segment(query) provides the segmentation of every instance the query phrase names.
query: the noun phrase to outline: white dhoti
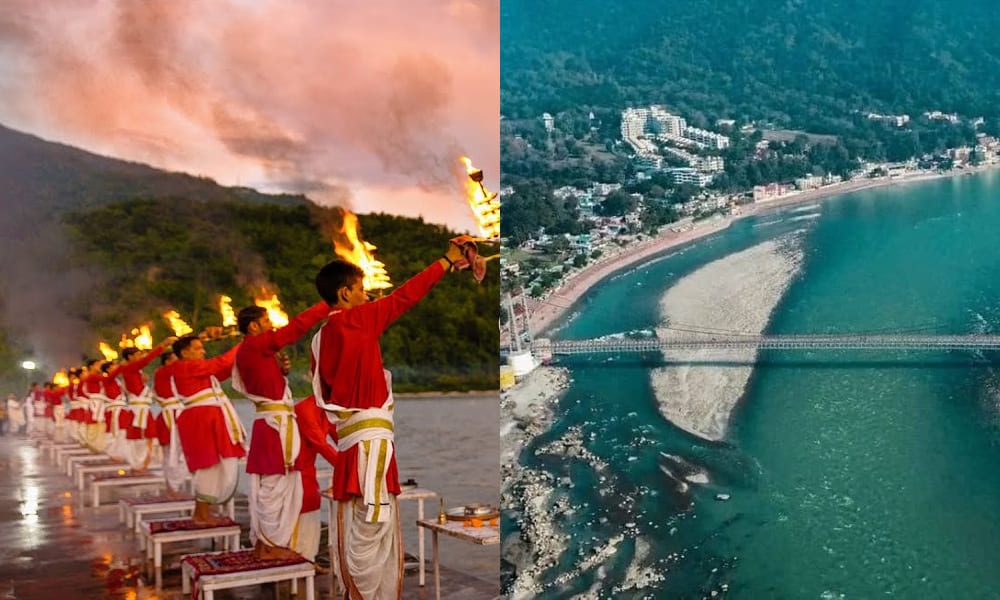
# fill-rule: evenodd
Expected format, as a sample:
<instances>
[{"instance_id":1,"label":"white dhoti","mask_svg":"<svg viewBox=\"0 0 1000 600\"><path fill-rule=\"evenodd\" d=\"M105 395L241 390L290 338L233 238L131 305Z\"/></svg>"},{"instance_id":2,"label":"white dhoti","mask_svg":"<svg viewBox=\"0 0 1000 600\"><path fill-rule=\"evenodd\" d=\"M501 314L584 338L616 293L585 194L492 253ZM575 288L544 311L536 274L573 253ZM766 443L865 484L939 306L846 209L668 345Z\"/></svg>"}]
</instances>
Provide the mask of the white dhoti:
<instances>
[{"instance_id":1,"label":"white dhoti","mask_svg":"<svg viewBox=\"0 0 1000 600\"><path fill-rule=\"evenodd\" d=\"M319 549L321 524L321 520L320 516L321 510L317 510L299 514L298 523L296 534L293 537L291 548L310 561L314 561Z\"/></svg>"},{"instance_id":2,"label":"white dhoti","mask_svg":"<svg viewBox=\"0 0 1000 600\"><path fill-rule=\"evenodd\" d=\"M168 444L162 448L163 452L163 469L166 483L169 490L178 491L183 486L190 473L187 467L185 458L181 448L176 422L179 415L184 407L178 400L157 398L157 400L162 406L164 421L170 432Z\"/></svg>"},{"instance_id":3,"label":"white dhoti","mask_svg":"<svg viewBox=\"0 0 1000 600\"><path fill-rule=\"evenodd\" d=\"M238 482L238 476L239 458L223 458L216 464L206 468L197 470L193 472L195 491L196 501L212 504L223 504L229 501L235 494Z\"/></svg>"},{"instance_id":4,"label":"white dhoti","mask_svg":"<svg viewBox=\"0 0 1000 600\"><path fill-rule=\"evenodd\" d=\"M152 440L144 439L125 439L126 459L130 467L134 470L145 469L148 465L151 456L152 446Z\"/></svg>"},{"instance_id":5,"label":"white dhoti","mask_svg":"<svg viewBox=\"0 0 1000 600\"><path fill-rule=\"evenodd\" d=\"M356 497L349 501L337 502L337 559L340 569L339 574L351 600L397 600L401 595L401 582L403 574L403 556L401 534L395 495L390 495L391 501L384 509L389 515L388 521L370 522L365 519L368 509L362 498Z\"/></svg>"},{"instance_id":6,"label":"white dhoti","mask_svg":"<svg viewBox=\"0 0 1000 600\"><path fill-rule=\"evenodd\" d=\"M61 403L53 408L55 428L55 440L59 443L63 443L65 440L65 408Z\"/></svg>"},{"instance_id":7,"label":"white dhoti","mask_svg":"<svg viewBox=\"0 0 1000 600\"><path fill-rule=\"evenodd\" d=\"M85 444L93 451L99 453L104 453L108 441L105 429L105 425L102 421L97 423L87 423L85 427Z\"/></svg>"},{"instance_id":8,"label":"white dhoti","mask_svg":"<svg viewBox=\"0 0 1000 600\"><path fill-rule=\"evenodd\" d=\"M125 405L123 403L107 406L110 414L109 420L110 426L110 430L105 434L108 440L104 451L114 460L125 462L128 458L128 453L127 434L126 430L119 427L119 416L122 409Z\"/></svg>"},{"instance_id":9,"label":"white dhoti","mask_svg":"<svg viewBox=\"0 0 1000 600\"><path fill-rule=\"evenodd\" d=\"M252 544L261 543L274 547L291 548L294 540L302 504L303 490L300 473L291 472L284 475L276 474L268 475L250 474L251 480L249 506L251 519L250 540Z\"/></svg>"},{"instance_id":10,"label":"white dhoti","mask_svg":"<svg viewBox=\"0 0 1000 600\"><path fill-rule=\"evenodd\" d=\"M182 452L170 452L171 444L164 448L164 459L163 468L164 476L168 489L175 491L180 490L184 485L190 474L184 456Z\"/></svg>"}]
</instances>

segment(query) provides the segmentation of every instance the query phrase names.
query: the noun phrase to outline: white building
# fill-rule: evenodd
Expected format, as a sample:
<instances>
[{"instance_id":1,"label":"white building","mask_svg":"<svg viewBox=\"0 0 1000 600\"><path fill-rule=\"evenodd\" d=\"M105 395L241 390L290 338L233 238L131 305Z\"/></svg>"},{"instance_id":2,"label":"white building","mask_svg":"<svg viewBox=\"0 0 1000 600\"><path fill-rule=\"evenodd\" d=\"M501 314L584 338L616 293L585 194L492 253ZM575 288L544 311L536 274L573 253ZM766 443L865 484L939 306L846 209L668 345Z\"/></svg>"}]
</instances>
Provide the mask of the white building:
<instances>
[{"instance_id":1,"label":"white building","mask_svg":"<svg viewBox=\"0 0 1000 600\"><path fill-rule=\"evenodd\" d=\"M870 120L874 120L889 123L894 125L897 127L903 127L909 123L910 118L907 114L899 115L884 115L876 113L867 113L866 117Z\"/></svg>"},{"instance_id":2,"label":"white building","mask_svg":"<svg viewBox=\"0 0 1000 600\"><path fill-rule=\"evenodd\" d=\"M711 173L724 171L725 166L723 157L719 156L702 156L697 159L695 166L702 171Z\"/></svg>"},{"instance_id":3,"label":"white building","mask_svg":"<svg viewBox=\"0 0 1000 600\"><path fill-rule=\"evenodd\" d=\"M698 161L699 157L684 150L670 147L663 147L664 152L682 161L689 166L693 166Z\"/></svg>"},{"instance_id":4,"label":"white building","mask_svg":"<svg viewBox=\"0 0 1000 600\"><path fill-rule=\"evenodd\" d=\"M934 111L926 112L922 113L924 117L930 120L944 120L954 124L959 122L960 119L958 115L954 113L943 113L940 111L936 110Z\"/></svg>"},{"instance_id":5,"label":"white building","mask_svg":"<svg viewBox=\"0 0 1000 600\"><path fill-rule=\"evenodd\" d=\"M730 143L730 139L723 135L694 127L688 127L683 134L684 137L706 145L706 146L717 149L724 149L729 147Z\"/></svg>"},{"instance_id":6,"label":"white building","mask_svg":"<svg viewBox=\"0 0 1000 600\"><path fill-rule=\"evenodd\" d=\"M671 175L673 183L677 185L684 184L692 184L703 187L712 182L712 176L708 174L699 172L695 169L689 168L673 168L668 171Z\"/></svg>"},{"instance_id":7,"label":"white building","mask_svg":"<svg viewBox=\"0 0 1000 600\"><path fill-rule=\"evenodd\" d=\"M669 113L660 106L651 106L649 115L659 133L665 133L673 135L683 136L687 128L686 122L682 117Z\"/></svg>"},{"instance_id":8,"label":"white building","mask_svg":"<svg viewBox=\"0 0 1000 600\"><path fill-rule=\"evenodd\" d=\"M550 133L554 131L554 117L546 112L542 114L542 118L546 132Z\"/></svg>"}]
</instances>

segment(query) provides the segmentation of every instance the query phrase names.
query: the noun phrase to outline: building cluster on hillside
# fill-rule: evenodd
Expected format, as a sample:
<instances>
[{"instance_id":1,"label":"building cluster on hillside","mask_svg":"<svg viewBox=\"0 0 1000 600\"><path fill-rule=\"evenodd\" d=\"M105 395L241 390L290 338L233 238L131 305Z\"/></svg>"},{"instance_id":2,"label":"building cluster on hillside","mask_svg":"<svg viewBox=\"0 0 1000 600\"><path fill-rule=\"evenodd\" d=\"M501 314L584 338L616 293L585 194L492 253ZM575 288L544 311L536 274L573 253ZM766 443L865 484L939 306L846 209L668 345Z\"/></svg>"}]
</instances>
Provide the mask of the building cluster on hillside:
<instances>
[{"instance_id":1,"label":"building cluster on hillside","mask_svg":"<svg viewBox=\"0 0 1000 600\"><path fill-rule=\"evenodd\" d=\"M634 150L639 165L650 170L670 172L676 183L693 183L703 187L712 181L712 173L724 171L724 159L717 155L701 155L690 152L686 149L719 151L729 147L731 141L727 136L688 125L683 117L671 113L656 105L646 108L627 108L622 113L621 132L623 140ZM679 168L665 167L666 156L686 166Z\"/></svg>"},{"instance_id":2,"label":"building cluster on hillside","mask_svg":"<svg viewBox=\"0 0 1000 600\"><path fill-rule=\"evenodd\" d=\"M519 263L508 256L501 258L501 269L505 276L540 295L557 286L569 275L595 259L629 251L630 245L643 235L645 215L656 214L665 207L673 211L673 220L667 227L674 231L686 231L706 217L739 213L746 203L765 203L843 182L843 177L827 174L801 177L789 182L773 182L740 192L727 194L708 189L696 190L697 194L682 202L670 194L645 197L637 193L630 194L630 204L635 207L622 216L601 215L600 207L610 194L622 191L623 183L592 182L588 186L564 186L551 191L556 199L574 201L583 227L575 234L554 234L541 227L516 248L516 252L526 252L536 257L537 262ZM658 105L644 108L630 108L622 111L621 132L624 141L634 153L633 166L637 167L636 180L649 179L652 171L668 174L674 184L688 184L703 188L710 184L715 174L724 170L724 161L718 151L729 147L730 141L726 135L688 126L683 117L671 113ZM870 178L897 178L942 169L1000 163L1000 140L980 131L974 144L950 149L901 162L859 162L849 175L851 180ZM893 115L864 112L860 116L897 127L913 126L911 117L905 114ZM938 111L928 111L919 118L953 123L966 122L978 128L984 122L982 118L970 119ZM767 140L760 140L753 150L755 159L766 158L781 149ZM734 129L737 123L731 119L719 119L714 125L724 131ZM512 186L500 188L500 199L508 198L516 192ZM541 117L548 131L554 126L554 118L547 113ZM745 133L753 131L754 125L741 128Z\"/></svg>"},{"instance_id":3,"label":"building cluster on hillside","mask_svg":"<svg viewBox=\"0 0 1000 600\"><path fill-rule=\"evenodd\" d=\"M929 120L940 120L947 121L953 124L956 124L960 122L960 116L954 113L944 113L938 110L925 112L922 115Z\"/></svg>"},{"instance_id":4,"label":"building cluster on hillside","mask_svg":"<svg viewBox=\"0 0 1000 600\"><path fill-rule=\"evenodd\" d=\"M892 124L898 127L904 127L910 122L910 118L908 114L896 115L884 115L876 113L867 113L866 117L870 120L878 121Z\"/></svg>"}]
</instances>

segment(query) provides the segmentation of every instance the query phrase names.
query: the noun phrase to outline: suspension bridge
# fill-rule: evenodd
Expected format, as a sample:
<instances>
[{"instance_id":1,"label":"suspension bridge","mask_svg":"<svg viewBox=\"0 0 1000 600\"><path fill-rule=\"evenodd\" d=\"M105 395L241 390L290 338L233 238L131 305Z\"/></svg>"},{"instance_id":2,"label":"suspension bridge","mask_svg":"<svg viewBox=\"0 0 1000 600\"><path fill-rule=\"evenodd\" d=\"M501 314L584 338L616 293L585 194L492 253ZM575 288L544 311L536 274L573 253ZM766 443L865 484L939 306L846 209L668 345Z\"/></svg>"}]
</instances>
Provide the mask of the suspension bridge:
<instances>
[{"instance_id":1,"label":"suspension bridge","mask_svg":"<svg viewBox=\"0 0 1000 600\"><path fill-rule=\"evenodd\" d=\"M640 353L659 351L740 350L1000 350L1000 336L996 335L721 335L709 337L698 337L661 339L653 337L637 338L623 338L619 337L576 340L560 340L536 339L531 346L532 352L539 356Z\"/></svg>"}]
</instances>

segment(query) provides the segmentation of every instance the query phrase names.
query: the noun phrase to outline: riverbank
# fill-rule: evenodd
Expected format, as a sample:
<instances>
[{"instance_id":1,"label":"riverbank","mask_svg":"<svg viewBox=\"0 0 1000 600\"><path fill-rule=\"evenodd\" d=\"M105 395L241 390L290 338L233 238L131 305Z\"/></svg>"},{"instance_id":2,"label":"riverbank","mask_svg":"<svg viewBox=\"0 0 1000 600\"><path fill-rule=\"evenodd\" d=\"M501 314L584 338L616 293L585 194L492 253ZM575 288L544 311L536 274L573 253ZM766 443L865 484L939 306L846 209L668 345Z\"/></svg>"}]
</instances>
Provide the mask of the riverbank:
<instances>
[{"instance_id":1,"label":"riverbank","mask_svg":"<svg viewBox=\"0 0 1000 600\"><path fill-rule=\"evenodd\" d=\"M541 366L533 371L515 386L502 394L500 430L501 468L501 500L505 518L515 521L517 530L502 539L501 558L508 568L501 568L501 577L514 575L508 591L511 598L528 598L538 591L536 577L545 569L555 564L569 537L557 530L554 517L560 510L553 510L553 504L558 502L556 495L557 483L548 472L524 468L520 463L520 455L529 441L549 428L552 423L554 405L570 383L568 369ZM561 506L561 510L567 510L569 506Z\"/></svg>"},{"instance_id":2,"label":"riverbank","mask_svg":"<svg viewBox=\"0 0 1000 600\"><path fill-rule=\"evenodd\" d=\"M687 275L666 291L660 301L662 324L656 328L660 340L683 339L702 339L716 335L711 333L694 333L700 330L739 332L745 334L761 334L769 321L771 315L800 268L803 257L798 235L793 234L765 242L710 263ZM692 434L713 441L723 440L728 428L730 414L743 394L752 373L757 350L733 350L668 351L663 354L668 362L677 359L679 363L651 370L651 384L662 415L672 423Z\"/></svg>"},{"instance_id":3,"label":"riverbank","mask_svg":"<svg viewBox=\"0 0 1000 600\"><path fill-rule=\"evenodd\" d=\"M696 223L693 229L677 232L670 230L671 225L666 225L656 237L621 248L573 274L559 287L535 303L531 309L530 327L536 335L546 331L570 309L588 290L601 281L619 271L671 249L722 231L738 220L778 211L810 202L823 201L846 194L878 188L978 173L998 167L991 165L943 172L919 172L893 178L887 177L872 179L853 180L799 193L767 202L741 206L741 214L714 217Z\"/></svg>"}]
</instances>

